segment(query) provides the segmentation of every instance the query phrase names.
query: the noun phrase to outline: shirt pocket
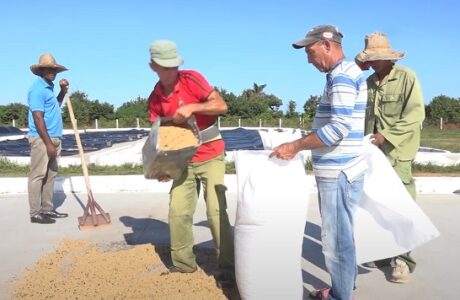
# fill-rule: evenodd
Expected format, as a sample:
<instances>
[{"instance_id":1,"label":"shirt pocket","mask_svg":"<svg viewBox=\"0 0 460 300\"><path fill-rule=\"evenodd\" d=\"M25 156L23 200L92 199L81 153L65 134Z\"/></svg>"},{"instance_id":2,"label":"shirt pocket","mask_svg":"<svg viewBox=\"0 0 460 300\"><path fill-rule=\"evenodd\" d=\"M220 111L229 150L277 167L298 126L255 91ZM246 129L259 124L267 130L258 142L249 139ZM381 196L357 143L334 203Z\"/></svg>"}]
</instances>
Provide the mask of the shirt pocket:
<instances>
[{"instance_id":1,"label":"shirt pocket","mask_svg":"<svg viewBox=\"0 0 460 300\"><path fill-rule=\"evenodd\" d=\"M402 108L402 98L401 94L388 94L383 96L381 100L383 113L387 116L397 116L401 114Z\"/></svg>"}]
</instances>

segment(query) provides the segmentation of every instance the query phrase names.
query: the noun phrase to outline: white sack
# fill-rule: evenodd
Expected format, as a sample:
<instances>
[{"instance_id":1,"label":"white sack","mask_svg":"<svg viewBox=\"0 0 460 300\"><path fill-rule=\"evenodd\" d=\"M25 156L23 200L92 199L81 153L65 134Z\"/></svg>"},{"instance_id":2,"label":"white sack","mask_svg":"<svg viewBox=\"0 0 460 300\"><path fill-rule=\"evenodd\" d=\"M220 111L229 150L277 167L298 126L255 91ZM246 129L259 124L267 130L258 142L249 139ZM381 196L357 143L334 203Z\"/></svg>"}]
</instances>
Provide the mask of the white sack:
<instances>
[{"instance_id":1,"label":"white sack","mask_svg":"<svg viewBox=\"0 0 460 300\"><path fill-rule=\"evenodd\" d=\"M303 285L301 269L301 261L302 247L311 182L307 178L302 160L299 156L290 161L268 158L270 151L236 151L235 158L238 187L238 197L235 227L235 259L236 277L240 295L244 299L302 299L303 291Z\"/></svg>"},{"instance_id":2,"label":"white sack","mask_svg":"<svg viewBox=\"0 0 460 300\"><path fill-rule=\"evenodd\" d=\"M409 194L398 176L381 150L371 143L368 135L365 139L364 150L364 156L369 168L365 178L363 198L357 210L355 218L355 236L358 264L396 256L400 254L406 253L439 236L439 232Z\"/></svg>"},{"instance_id":3,"label":"white sack","mask_svg":"<svg viewBox=\"0 0 460 300\"><path fill-rule=\"evenodd\" d=\"M258 131L260 136L265 150L269 150L284 143L293 141L298 139L302 137L302 132L297 129L266 129Z\"/></svg>"}]
</instances>

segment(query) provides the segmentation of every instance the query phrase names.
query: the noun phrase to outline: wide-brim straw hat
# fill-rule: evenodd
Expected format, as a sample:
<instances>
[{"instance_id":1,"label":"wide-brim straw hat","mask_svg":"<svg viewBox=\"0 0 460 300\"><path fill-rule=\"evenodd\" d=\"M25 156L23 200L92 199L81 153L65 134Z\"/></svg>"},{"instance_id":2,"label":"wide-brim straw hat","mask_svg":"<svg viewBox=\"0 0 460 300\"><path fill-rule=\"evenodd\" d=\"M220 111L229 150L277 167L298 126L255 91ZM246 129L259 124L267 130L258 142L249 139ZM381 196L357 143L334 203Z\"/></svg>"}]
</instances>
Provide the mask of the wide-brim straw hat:
<instances>
[{"instance_id":1,"label":"wide-brim straw hat","mask_svg":"<svg viewBox=\"0 0 460 300\"><path fill-rule=\"evenodd\" d=\"M387 37L384 33L376 32L365 36L365 48L362 52L358 53L356 57L359 61L363 62L381 60L390 60L395 61L400 59L404 57L405 53L403 52L392 49Z\"/></svg>"},{"instance_id":2,"label":"wide-brim straw hat","mask_svg":"<svg viewBox=\"0 0 460 300\"><path fill-rule=\"evenodd\" d=\"M67 68L57 63L55 59L51 54L47 53L42 55L41 55L39 59L39 63L37 64L32 65L30 68L33 74L40 76L40 72L39 72L41 68L50 68L55 69L57 73L68 70Z\"/></svg>"}]
</instances>

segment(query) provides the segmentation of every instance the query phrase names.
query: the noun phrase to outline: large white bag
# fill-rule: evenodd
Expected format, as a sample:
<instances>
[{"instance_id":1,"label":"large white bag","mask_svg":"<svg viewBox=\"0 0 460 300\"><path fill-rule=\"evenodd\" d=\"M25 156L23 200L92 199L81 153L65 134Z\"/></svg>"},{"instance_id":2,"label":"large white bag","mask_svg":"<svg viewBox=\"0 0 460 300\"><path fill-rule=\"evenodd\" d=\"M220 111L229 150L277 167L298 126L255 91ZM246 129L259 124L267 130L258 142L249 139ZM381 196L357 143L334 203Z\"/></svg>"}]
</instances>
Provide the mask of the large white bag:
<instances>
[{"instance_id":1,"label":"large white bag","mask_svg":"<svg viewBox=\"0 0 460 300\"><path fill-rule=\"evenodd\" d=\"M270 151L237 151L235 155L236 170L238 185L238 197L235 227L235 259L236 277L239 290L242 299L302 299L303 291L301 264L302 245L309 197L312 182L308 180L302 160L299 156L290 161L268 158Z\"/></svg>"},{"instance_id":2,"label":"large white bag","mask_svg":"<svg viewBox=\"0 0 460 300\"><path fill-rule=\"evenodd\" d=\"M355 237L357 253L357 262L362 263L396 256L400 254L406 253L439 236L439 232L429 219L412 198L383 153L376 146L372 144L367 135L364 145L364 157L369 167L365 178L363 198L357 210L355 218Z\"/></svg>"}]
</instances>

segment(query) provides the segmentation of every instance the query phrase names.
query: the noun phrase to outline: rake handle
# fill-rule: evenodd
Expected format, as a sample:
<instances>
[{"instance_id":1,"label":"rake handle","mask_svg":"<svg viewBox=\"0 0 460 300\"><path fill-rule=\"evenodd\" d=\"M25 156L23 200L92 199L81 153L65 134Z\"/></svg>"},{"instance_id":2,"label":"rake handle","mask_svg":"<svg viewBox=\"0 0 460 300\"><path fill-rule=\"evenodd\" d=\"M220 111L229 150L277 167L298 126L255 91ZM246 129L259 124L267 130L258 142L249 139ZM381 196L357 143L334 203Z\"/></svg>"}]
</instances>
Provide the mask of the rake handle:
<instances>
[{"instance_id":1,"label":"rake handle","mask_svg":"<svg viewBox=\"0 0 460 300\"><path fill-rule=\"evenodd\" d=\"M83 173L88 194L92 194L91 189L88 172L88 170L85 157L84 156L84 152L81 141L78 129L76 120L71 102L70 95L69 97L66 93L65 99L66 97L66 102L71 120L79 153L80 156ZM92 197L88 197L88 201L93 202L93 201Z\"/></svg>"}]
</instances>

